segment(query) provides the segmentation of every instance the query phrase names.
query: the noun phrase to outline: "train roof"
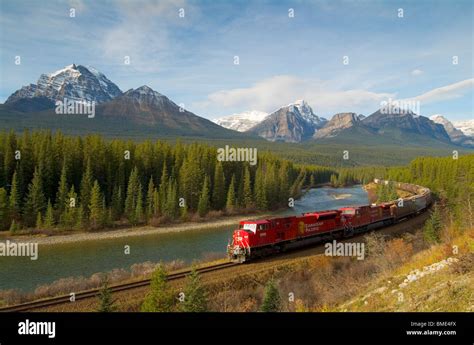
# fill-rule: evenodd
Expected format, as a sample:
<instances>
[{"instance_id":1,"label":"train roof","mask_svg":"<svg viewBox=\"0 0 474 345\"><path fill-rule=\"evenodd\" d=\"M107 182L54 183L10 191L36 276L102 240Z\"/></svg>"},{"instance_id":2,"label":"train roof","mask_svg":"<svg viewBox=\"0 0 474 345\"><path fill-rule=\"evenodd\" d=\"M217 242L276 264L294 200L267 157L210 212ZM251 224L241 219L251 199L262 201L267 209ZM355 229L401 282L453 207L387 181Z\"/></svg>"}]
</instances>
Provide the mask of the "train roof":
<instances>
[{"instance_id":1,"label":"train roof","mask_svg":"<svg viewBox=\"0 0 474 345\"><path fill-rule=\"evenodd\" d=\"M325 210L323 211L319 211L303 213L302 215L305 216L319 216L317 217L325 216L336 215L342 212L339 210Z\"/></svg>"}]
</instances>

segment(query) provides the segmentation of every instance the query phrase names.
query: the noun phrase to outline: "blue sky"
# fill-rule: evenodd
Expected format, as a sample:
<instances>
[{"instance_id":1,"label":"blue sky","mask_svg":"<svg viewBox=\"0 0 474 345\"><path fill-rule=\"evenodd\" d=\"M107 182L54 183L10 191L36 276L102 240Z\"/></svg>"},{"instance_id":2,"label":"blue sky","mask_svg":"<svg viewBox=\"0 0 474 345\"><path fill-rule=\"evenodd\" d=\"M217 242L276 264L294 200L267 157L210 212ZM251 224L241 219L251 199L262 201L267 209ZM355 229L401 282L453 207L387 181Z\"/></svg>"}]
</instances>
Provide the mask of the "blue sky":
<instances>
[{"instance_id":1,"label":"blue sky","mask_svg":"<svg viewBox=\"0 0 474 345\"><path fill-rule=\"evenodd\" d=\"M421 115L441 114L452 120L473 119L473 5L471 0L411 1L193 1L108 1L100 0L42 1L0 0L0 102L21 86L36 82L41 73L50 73L72 63L95 66L124 91L145 84L201 116L211 118L249 110L271 111L298 99L306 99L318 115L329 117L338 112L352 111L368 115L380 107L380 102L389 99L419 99ZM21 65L15 65L15 56L21 56ZM75 8L76 17L70 18L70 8ZM124 64L124 56L130 56L130 65ZM343 65L343 56L349 56L349 64ZM453 55L458 57L458 65L453 65ZM289 9L294 9L294 18L289 17ZM239 57L239 65L234 64L234 56ZM180 9L184 9L184 18L179 17ZM401 7L404 17L398 16Z\"/></svg>"}]
</instances>

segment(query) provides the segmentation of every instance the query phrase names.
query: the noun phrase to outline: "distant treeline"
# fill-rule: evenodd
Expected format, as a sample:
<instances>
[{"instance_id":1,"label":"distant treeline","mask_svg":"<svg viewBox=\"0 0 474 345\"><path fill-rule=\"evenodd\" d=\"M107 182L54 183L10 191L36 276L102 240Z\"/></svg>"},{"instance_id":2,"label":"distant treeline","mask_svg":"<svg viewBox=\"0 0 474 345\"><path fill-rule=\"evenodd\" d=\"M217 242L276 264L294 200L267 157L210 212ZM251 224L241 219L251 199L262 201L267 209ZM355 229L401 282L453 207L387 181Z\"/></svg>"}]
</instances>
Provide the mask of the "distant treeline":
<instances>
[{"instance_id":1,"label":"distant treeline","mask_svg":"<svg viewBox=\"0 0 474 345\"><path fill-rule=\"evenodd\" d=\"M22 228L96 229L117 224L152 224L167 220L187 219L196 216L203 217L211 211L232 213L261 210L272 210L287 206L290 198L299 198L302 187L328 182L335 170L325 167L297 165L268 153L258 152L258 164L253 166L246 162L218 162L216 148L202 143L184 144L179 142L174 145L161 141L136 143L131 141L107 140L98 135L81 136L66 136L59 132L41 131L25 132L20 135L10 132L0 132L0 229L15 231Z\"/></svg>"}]
</instances>

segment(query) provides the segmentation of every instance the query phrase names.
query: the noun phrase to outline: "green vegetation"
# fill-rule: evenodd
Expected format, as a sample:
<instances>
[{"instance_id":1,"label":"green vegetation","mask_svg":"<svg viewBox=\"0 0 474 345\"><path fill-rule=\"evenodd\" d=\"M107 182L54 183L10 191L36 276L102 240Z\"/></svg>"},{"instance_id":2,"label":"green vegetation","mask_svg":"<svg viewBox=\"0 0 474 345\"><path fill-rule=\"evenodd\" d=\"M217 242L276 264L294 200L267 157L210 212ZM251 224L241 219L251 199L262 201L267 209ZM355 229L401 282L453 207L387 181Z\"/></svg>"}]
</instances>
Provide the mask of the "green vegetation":
<instances>
[{"instance_id":1,"label":"green vegetation","mask_svg":"<svg viewBox=\"0 0 474 345\"><path fill-rule=\"evenodd\" d=\"M207 292L205 288L202 284L199 275L194 267L191 273L188 277L186 285L184 292L184 301L182 304L182 310L186 312L204 312L208 310Z\"/></svg>"},{"instance_id":2,"label":"green vegetation","mask_svg":"<svg viewBox=\"0 0 474 345\"><path fill-rule=\"evenodd\" d=\"M261 311L266 312L277 312L281 310L281 298L278 290L273 279L270 279L267 283L265 287L264 298L261 308Z\"/></svg>"},{"instance_id":3,"label":"green vegetation","mask_svg":"<svg viewBox=\"0 0 474 345\"><path fill-rule=\"evenodd\" d=\"M335 170L317 166L300 166L269 153L259 152L257 165L253 166L246 162L218 162L215 147L200 143L185 144L178 142L173 146L163 141L134 143L130 141L116 140L107 141L100 136L73 137L47 131L24 132L21 136L11 132L0 132L0 230L30 228L35 227L49 229L97 229L112 226L116 223L133 225L146 224L159 224L164 221L185 220L193 216L205 217L211 211L234 213L261 210L274 210L286 206L289 197L298 198L301 194L301 189L312 181L316 183L327 182Z\"/></svg>"},{"instance_id":4,"label":"green vegetation","mask_svg":"<svg viewBox=\"0 0 474 345\"><path fill-rule=\"evenodd\" d=\"M425 240L430 243L438 243L440 240L440 234L443 226L442 221L442 217L439 206L435 204L433 211L430 216L428 220L425 224L423 231Z\"/></svg>"},{"instance_id":5,"label":"green vegetation","mask_svg":"<svg viewBox=\"0 0 474 345\"><path fill-rule=\"evenodd\" d=\"M168 286L166 272L163 266L159 265L153 273L151 278L150 289L151 291L147 294L143 303L141 307L142 312L171 312L174 304L174 297L173 290Z\"/></svg>"},{"instance_id":6,"label":"green vegetation","mask_svg":"<svg viewBox=\"0 0 474 345\"><path fill-rule=\"evenodd\" d=\"M377 196L377 203L387 202L395 200L398 198L397 192L395 187L393 183L391 181L387 184L381 184L377 185L377 192L376 190Z\"/></svg>"},{"instance_id":7,"label":"green vegetation","mask_svg":"<svg viewBox=\"0 0 474 345\"><path fill-rule=\"evenodd\" d=\"M115 310L114 301L112 297L112 292L108 285L108 278L106 278L103 283L103 285L99 293L99 306L97 311L100 312L112 312Z\"/></svg>"}]
</instances>

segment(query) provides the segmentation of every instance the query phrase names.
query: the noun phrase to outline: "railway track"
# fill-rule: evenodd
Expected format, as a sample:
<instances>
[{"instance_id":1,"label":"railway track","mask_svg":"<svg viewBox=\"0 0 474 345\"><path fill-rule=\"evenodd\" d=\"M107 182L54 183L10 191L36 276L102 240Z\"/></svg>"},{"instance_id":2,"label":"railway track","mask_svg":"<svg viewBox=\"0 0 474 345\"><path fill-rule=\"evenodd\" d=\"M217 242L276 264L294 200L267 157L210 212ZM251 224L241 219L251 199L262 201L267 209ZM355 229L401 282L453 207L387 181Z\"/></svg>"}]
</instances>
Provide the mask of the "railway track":
<instances>
[{"instance_id":1,"label":"railway track","mask_svg":"<svg viewBox=\"0 0 474 345\"><path fill-rule=\"evenodd\" d=\"M73 302L70 301L71 295L63 295L55 297L33 301L11 306L0 308L0 312L19 312L30 311L35 309L49 307ZM109 286L112 293L148 286L150 283L150 279L147 279L123 284ZM211 266L199 268L195 269L199 273L203 273L215 271L238 265L237 263L229 262L218 264ZM79 292L75 294L75 301L97 297L100 291L100 288ZM191 269L183 272L172 273L167 276L168 281L182 279L191 273Z\"/></svg>"}]
</instances>

